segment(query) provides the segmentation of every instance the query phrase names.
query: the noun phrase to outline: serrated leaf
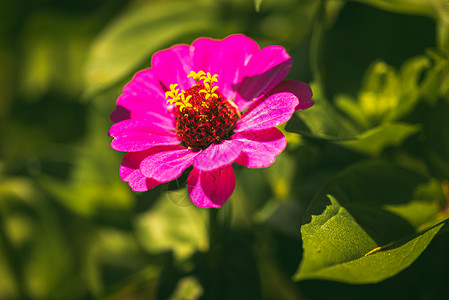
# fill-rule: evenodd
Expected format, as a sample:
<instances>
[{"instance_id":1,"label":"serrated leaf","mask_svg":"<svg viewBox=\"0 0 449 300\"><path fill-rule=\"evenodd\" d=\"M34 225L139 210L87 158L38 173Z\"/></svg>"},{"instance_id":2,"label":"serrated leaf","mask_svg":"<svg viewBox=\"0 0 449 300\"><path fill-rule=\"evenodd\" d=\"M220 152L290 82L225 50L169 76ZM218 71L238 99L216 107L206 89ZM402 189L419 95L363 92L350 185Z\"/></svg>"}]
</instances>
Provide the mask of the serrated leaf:
<instances>
[{"instance_id":1,"label":"serrated leaf","mask_svg":"<svg viewBox=\"0 0 449 300\"><path fill-rule=\"evenodd\" d=\"M303 235L305 251L303 261L298 271L294 276L295 280L316 279L322 279L339 281L356 284L376 283L396 274L413 263L429 244L445 223L442 223L412 238L406 238L397 242L378 247L360 227L356 226L356 220L330 195L331 203L322 215L313 219L311 223L304 225L301 231ZM350 231L340 230L333 230L335 225L349 228L353 227L359 229Z\"/></svg>"},{"instance_id":2,"label":"serrated leaf","mask_svg":"<svg viewBox=\"0 0 449 300\"><path fill-rule=\"evenodd\" d=\"M136 71L137 67L145 62L150 66L151 55L155 52L169 46L179 38L193 33L200 35L212 31L216 24L214 16L213 3L198 1L170 1L168 2L158 2L129 10L111 24L95 42L93 46L88 60L85 74L86 78L86 94L91 95L108 87Z\"/></svg>"},{"instance_id":3,"label":"serrated leaf","mask_svg":"<svg viewBox=\"0 0 449 300\"><path fill-rule=\"evenodd\" d=\"M443 225L439 224L427 231L422 231L447 217L440 214L444 197L440 186L420 175L383 161L374 160L354 165L332 179L314 199L305 215L306 224L301 227L304 252L303 259L294 277L296 280L315 279L322 279L361 284L378 282L396 274L410 265L424 250Z\"/></svg>"},{"instance_id":4,"label":"serrated leaf","mask_svg":"<svg viewBox=\"0 0 449 300\"><path fill-rule=\"evenodd\" d=\"M341 141L337 143L343 146L369 155L379 155L383 149L389 146L399 146L407 138L420 130L420 126L404 123L387 123L366 131L356 139L348 141Z\"/></svg>"}]
</instances>

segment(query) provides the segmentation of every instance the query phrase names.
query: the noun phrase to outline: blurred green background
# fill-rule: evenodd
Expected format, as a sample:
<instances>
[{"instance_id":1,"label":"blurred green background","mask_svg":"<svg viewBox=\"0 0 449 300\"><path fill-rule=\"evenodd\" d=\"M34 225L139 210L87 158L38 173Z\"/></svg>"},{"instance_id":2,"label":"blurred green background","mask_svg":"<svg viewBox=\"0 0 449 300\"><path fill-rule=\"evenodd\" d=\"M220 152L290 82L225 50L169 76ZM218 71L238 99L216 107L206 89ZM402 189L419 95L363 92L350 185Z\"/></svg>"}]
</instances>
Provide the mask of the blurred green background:
<instances>
[{"instance_id":1,"label":"blurred green background","mask_svg":"<svg viewBox=\"0 0 449 300\"><path fill-rule=\"evenodd\" d=\"M303 256L300 226L309 204L325 183L346 168L367 160L384 159L433 180L437 190L429 217L415 226L428 227L446 216L449 197L449 59L449 11L447 1L433 0L350 1L338 0L191 0L187 1L101 0L24 0L0 2L0 299L368 299L449 299L449 237L445 231L438 235L413 265L397 275L375 284L352 284L317 279L296 281L293 277ZM122 155L109 148L109 115L123 86L137 70L149 67L152 53L178 43L190 43L198 37L222 38L233 33L243 33L256 40L262 47L273 44L284 46L293 58L294 64L288 78L311 83L314 93L315 107L297 115L287 126L288 148L269 169L245 169L236 166L237 185L232 197L218 213L219 229L212 238L208 234L209 211L194 207L186 195L185 176L170 184L163 184L145 193L133 193L117 174ZM210 250L211 240L220 245Z\"/></svg>"}]
</instances>

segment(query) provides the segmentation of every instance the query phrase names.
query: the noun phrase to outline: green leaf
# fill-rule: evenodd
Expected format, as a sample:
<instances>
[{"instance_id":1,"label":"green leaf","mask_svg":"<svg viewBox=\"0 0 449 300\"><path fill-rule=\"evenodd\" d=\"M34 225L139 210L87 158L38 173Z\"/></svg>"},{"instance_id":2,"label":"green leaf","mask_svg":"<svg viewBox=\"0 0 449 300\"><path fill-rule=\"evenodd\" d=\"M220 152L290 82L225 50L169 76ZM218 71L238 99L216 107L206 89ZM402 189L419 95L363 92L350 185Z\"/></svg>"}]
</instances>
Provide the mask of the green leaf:
<instances>
[{"instance_id":1,"label":"green leaf","mask_svg":"<svg viewBox=\"0 0 449 300\"><path fill-rule=\"evenodd\" d=\"M422 231L445 218L447 214L441 215L444 199L441 187L434 181L428 181L425 177L381 160L373 160L354 165L333 178L312 201L305 216L306 224L301 227L304 255L298 270L294 276L295 280L322 279L361 284L379 282L396 274L410 265L424 250L443 225L439 224L427 231Z\"/></svg>"},{"instance_id":2,"label":"green leaf","mask_svg":"<svg viewBox=\"0 0 449 300\"><path fill-rule=\"evenodd\" d=\"M19 90L22 96L35 101L46 94L50 88L67 95L78 95L83 87L83 71L84 59L89 47L89 41L97 25L97 19L82 17L75 14L41 10L33 12L33 16L29 18L21 32L20 40L23 48L21 50L20 86ZM60 97L62 101L65 97Z\"/></svg>"},{"instance_id":3,"label":"green leaf","mask_svg":"<svg viewBox=\"0 0 449 300\"><path fill-rule=\"evenodd\" d=\"M199 299L202 295L204 291L203 292L203 287L201 285L198 281L198 279L193 276L189 276L184 278L183 278L179 281L176 289L172 296L168 299L171 300L194 300Z\"/></svg>"},{"instance_id":4,"label":"green leaf","mask_svg":"<svg viewBox=\"0 0 449 300\"><path fill-rule=\"evenodd\" d=\"M139 6L129 10L113 22L94 43L86 66L86 95L92 95L123 79L135 71L143 63L150 68L150 59L152 54L157 51L169 46L180 38L190 34L200 35L213 32L217 25L213 2L195 1L169 1L167 2L157 2L143 7Z\"/></svg>"},{"instance_id":5,"label":"green leaf","mask_svg":"<svg viewBox=\"0 0 449 300\"><path fill-rule=\"evenodd\" d=\"M341 115L325 98L318 84L310 84L314 95L313 99L315 103L312 107L294 114L287 124L285 128L286 131L297 133L307 136L329 140L341 140L354 138L359 132L348 119Z\"/></svg>"},{"instance_id":6,"label":"green leaf","mask_svg":"<svg viewBox=\"0 0 449 300\"><path fill-rule=\"evenodd\" d=\"M420 87L420 91L423 98L431 105L436 105L440 96L446 96L446 99L449 92L449 81L447 77L447 73L449 70L449 56L445 53L440 53L436 51L429 50L426 54L430 57L433 64L431 68L426 72L425 77Z\"/></svg>"},{"instance_id":7,"label":"green leaf","mask_svg":"<svg viewBox=\"0 0 449 300\"><path fill-rule=\"evenodd\" d=\"M299 270L294 276L295 280L316 279L332 280L355 284L376 283L394 275L412 264L416 259L426 248L445 223L442 223L421 234L379 247L374 243L367 233L357 226L354 218L330 195L331 203L322 215L315 217L311 223L303 226L302 231L305 251L303 261ZM352 230L343 230L348 227Z\"/></svg>"},{"instance_id":8,"label":"green leaf","mask_svg":"<svg viewBox=\"0 0 449 300\"><path fill-rule=\"evenodd\" d=\"M361 106L357 103L358 102L349 95L337 95L335 99L335 105L343 112L357 123L357 125L364 129L371 127L370 121L363 111Z\"/></svg>"},{"instance_id":9,"label":"green leaf","mask_svg":"<svg viewBox=\"0 0 449 300\"><path fill-rule=\"evenodd\" d=\"M206 216L203 214L205 211L195 206L185 207L174 204L181 201L173 198L188 198L186 188L176 192L166 192L158 201L153 209L139 217L137 221L137 236L144 249L151 253L159 253L169 251L173 251L178 259L183 259L187 258L196 251L200 250L204 251L208 249L208 244L206 224Z\"/></svg>"},{"instance_id":10,"label":"green leaf","mask_svg":"<svg viewBox=\"0 0 449 300\"><path fill-rule=\"evenodd\" d=\"M433 6L434 6L432 2L436 2L437 1L408 0L357 0L360 2L367 5L371 5L380 9L397 13L411 14L427 16L434 16L435 12Z\"/></svg>"},{"instance_id":11,"label":"green leaf","mask_svg":"<svg viewBox=\"0 0 449 300\"><path fill-rule=\"evenodd\" d=\"M74 165L70 175L70 180L66 181L47 175L43 175L38 178L40 184L62 204L69 209L79 214L87 216L98 216L113 213L118 214L113 219L118 220L122 218L126 222L126 217L130 212L134 201L134 197L127 184L121 181L118 172L120 161L122 155L109 148L107 135L106 134L111 123L97 110L91 107L88 118L88 124L90 129L86 137L84 148L80 151L76 152L78 155L72 162Z\"/></svg>"},{"instance_id":12,"label":"green leaf","mask_svg":"<svg viewBox=\"0 0 449 300\"><path fill-rule=\"evenodd\" d=\"M427 120L425 129L426 139L426 149L429 163L435 175L441 178L449 179L449 130L448 132L449 124L449 101L440 100L433 111L431 117Z\"/></svg>"},{"instance_id":13,"label":"green leaf","mask_svg":"<svg viewBox=\"0 0 449 300\"><path fill-rule=\"evenodd\" d=\"M263 0L254 0L255 4L255 10L258 12L260 12L260 6Z\"/></svg>"},{"instance_id":14,"label":"green leaf","mask_svg":"<svg viewBox=\"0 0 449 300\"><path fill-rule=\"evenodd\" d=\"M421 92L419 81L424 72L430 68L431 62L429 58L425 56L418 56L407 60L401 67L400 72L382 61L375 61L365 72L362 86L360 91L356 100L349 96L345 95L337 95L335 102L337 107L356 122L360 126L365 129L381 124L398 120L408 114L414 109L420 98ZM439 90L433 84L431 90Z\"/></svg>"},{"instance_id":15,"label":"green leaf","mask_svg":"<svg viewBox=\"0 0 449 300\"><path fill-rule=\"evenodd\" d=\"M449 51L449 21L447 20L446 20L438 23L437 27L438 41L439 49L447 51Z\"/></svg>"},{"instance_id":16,"label":"green leaf","mask_svg":"<svg viewBox=\"0 0 449 300\"><path fill-rule=\"evenodd\" d=\"M382 151L384 149L389 146L400 146L404 140L410 136L416 133L420 130L420 126L405 123L401 123L387 123L366 131L356 139L347 141L341 141L337 143L347 148L370 155L379 155Z\"/></svg>"},{"instance_id":17,"label":"green leaf","mask_svg":"<svg viewBox=\"0 0 449 300\"><path fill-rule=\"evenodd\" d=\"M75 267L70 253L73 249L67 242L67 237L64 225L60 221L60 212L37 187L33 181L25 177L4 177L0 184L0 243L1 247L0 256L0 286L1 290L0 295L1 299L10 298L25 297L25 295L15 295L15 283L20 287L22 283L26 288L23 292L48 299L54 290L63 286L67 277L73 276L74 280L72 290L80 287L73 274ZM8 289L12 287L12 292Z\"/></svg>"},{"instance_id":18,"label":"green leaf","mask_svg":"<svg viewBox=\"0 0 449 300\"><path fill-rule=\"evenodd\" d=\"M114 300L131 299L136 300L157 299L157 289L160 282L160 273L162 272L161 261L157 262L159 263L147 264L143 270L133 275L126 279L126 281L114 286L114 291L101 299L110 300Z\"/></svg>"},{"instance_id":19,"label":"green leaf","mask_svg":"<svg viewBox=\"0 0 449 300\"><path fill-rule=\"evenodd\" d=\"M381 123L389 113L395 109L399 102L401 90L400 87L400 80L395 69L382 61L374 61L365 73L361 89L358 96L358 101L362 111L371 121L375 125Z\"/></svg>"},{"instance_id":20,"label":"green leaf","mask_svg":"<svg viewBox=\"0 0 449 300\"><path fill-rule=\"evenodd\" d=\"M429 58L425 56L419 56L408 59L401 67L400 72L400 85L398 88L400 92L399 100L396 107L387 114L384 120L388 122L389 121L397 120L405 116L414 109L420 98L420 89L419 80L422 75L431 65Z\"/></svg>"},{"instance_id":21,"label":"green leaf","mask_svg":"<svg viewBox=\"0 0 449 300\"><path fill-rule=\"evenodd\" d=\"M318 85L312 84L315 103L311 108L296 113L286 125L285 130L307 136L334 141L344 146L369 155L378 155L386 146L398 146L408 137L420 130L420 126L403 123L385 123L361 133L362 128L368 128L374 122L370 118L370 112L364 103L377 103L381 97L376 93L380 91L386 100L384 109L379 113L379 107L375 108L375 117L381 119L396 105L399 98L396 94L399 89L398 79L394 71L383 63L379 62L372 65L365 78L364 96L365 102L361 101L357 104L350 97L342 96L337 97L336 104L341 109L358 124L359 129L348 119L342 115L324 98ZM388 85L388 92L383 88Z\"/></svg>"}]
</instances>

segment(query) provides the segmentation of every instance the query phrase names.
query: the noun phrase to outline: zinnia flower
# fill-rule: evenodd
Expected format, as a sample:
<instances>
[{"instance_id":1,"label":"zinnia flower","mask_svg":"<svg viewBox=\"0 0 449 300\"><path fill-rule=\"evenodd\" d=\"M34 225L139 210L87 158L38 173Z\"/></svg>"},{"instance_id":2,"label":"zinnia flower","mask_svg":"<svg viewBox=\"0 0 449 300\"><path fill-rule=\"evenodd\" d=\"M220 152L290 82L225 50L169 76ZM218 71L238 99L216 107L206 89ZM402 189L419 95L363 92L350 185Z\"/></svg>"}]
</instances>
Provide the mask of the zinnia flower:
<instances>
[{"instance_id":1,"label":"zinnia flower","mask_svg":"<svg viewBox=\"0 0 449 300\"><path fill-rule=\"evenodd\" d=\"M295 110L303 110L313 105L311 88L306 84L298 81L282 81L291 69L292 60L283 47L271 46L260 49L256 42L241 34L229 36L222 40L199 38L190 45L177 45L153 54L151 68L140 71L124 88L110 119L114 122L108 133L114 138L110 145L114 150L126 152L119 170L122 181L127 182L133 191L146 191L161 183L173 181L192 165L187 181L188 192L193 203L200 207L219 207L227 201L235 188L235 175L232 166L234 162L250 168L269 167L286 146L286 137L275 127L290 119Z\"/></svg>"}]
</instances>

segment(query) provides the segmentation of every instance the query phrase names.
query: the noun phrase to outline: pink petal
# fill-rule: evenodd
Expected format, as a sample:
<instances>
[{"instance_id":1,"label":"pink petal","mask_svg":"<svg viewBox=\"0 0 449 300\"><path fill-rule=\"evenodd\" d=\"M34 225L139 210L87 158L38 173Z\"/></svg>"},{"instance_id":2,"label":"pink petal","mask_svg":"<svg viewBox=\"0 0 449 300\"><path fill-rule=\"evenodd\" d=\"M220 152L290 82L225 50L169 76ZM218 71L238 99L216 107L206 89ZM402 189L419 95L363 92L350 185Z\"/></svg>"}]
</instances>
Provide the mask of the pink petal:
<instances>
[{"instance_id":1,"label":"pink petal","mask_svg":"<svg viewBox=\"0 0 449 300\"><path fill-rule=\"evenodd\" d=\"M172 146L170 147L161 148L159 152L156 152L148 156L142 161L141 166L142 174L147 177L152 178L160 182L167 182L175 179L179 177L185 169L191 165L193 160L200 152L194 152L181 146Z\"/></svg>"},{"instance_id":2,"label":"pink petal","mask_svg":"<svg viewBox=\"0 0 449 300\"><path fill-rule=\"evenodd\" d=\"M288 74L292 65L292 60L284 48L280 46L270 46L263 49L252 56L247 65L244 76L241 81L234 88L238 90L235 102L241 112L248 107L252 101L261 97L282 81Z\"/></svg>"},{"instance_id":3,"label":"pink petal","mask_svg":"<svg viewBox=\"0 0 449 300\"><path fill-rule=\"evenodd\" d=\"M112 148L118 151L133 152L145 150L155 146L166 145L176 145L180 143L179 139L175 133L168 131L164 128L158 126L157 124L140 119L131 119L122 121L111 126L109 134L115 138L111 143Z\"/></svg>"},{"instance_id":4,"label":"pink petal","mask_svg":"<svg viewBox=\"0 0 449 300\"><path fill-rule=\"evenodd\" d=\"M181 143L175 138L164 136L152 135L141 133L131 133L125 136L116 137L111 143L111 148L117 151L126 152L134 152L149 149L156 146L165 145L175 145Z\"/></svg>"},{"instance_id":5,"label":"pink petal","mask_svg":"<svg viewBox=\"0 0 449 300\"><path fill-rule=\"evenodd\" d=\"M282 132L275 128L271 128L263 131L250 131L237 133L232 136L232 140L237 140L243 143L244 147L242 153L236 161L237 163L250 168L258 168L267 167L272 164L275 160L276 155L280 154L286 148L286 139Z\"/></svg>"},{"instance_id":6,"label":"pink petal","mask_svg":"<svg viewBox=\"0 0 449 300\"><path fill-rule=\"evenodd\" d=\"M214 53L215 49L219 47L221 41L213 39L207 38L199 38L192 43L193 55L193 65L194 71L198 72L198 71L202 70L206 72L210 69L209 68L210 62L215 58L210 54Z\"/></svg>"},{"instance_id":7,"label":"pink petal","mask_svg":"<svg viewBox=\"0 0 449 300\"><path fill-rule=\"evenodd\" d=\"M273 89L270 93L281 91L289 92L293 94L298 98L299 102L298 106L294 109L299 110L303 110L310 107L315 103L311 99L313 95L312 91L309 85L303 82L294 80L288 80L282 82Z\"/></svg>"},{"instance_id":8,"label":"pink petal","mask_svg":"<svg viewBox=\"0 0 449 300\"><path fill-rule=\"evenodd\" d=\"M118 99L116 104L117 108L111 115L111 120L114 122L118 122L122 120L144 116L149 112L153 112L171 119L173 119L172 115L168 112L165 96L165 93L155 73L152 69L147 69L137 73L129 83L124 87L122 95Z\"/></svg>"},{"instance_id":9,"label":"pink petal","mask_svg":"<svg viewBox=\"0 0 449 300\"><path fill-rule=\"evenodd\" d=\"M112 112L110 115L110 119L113 123L117 123L124 120L131 119L131 111L125 107L120 105L118 105Z\"/></svg>"},{"instance_id":10,"label":"pink petal","mask_svg":"<svg viewBox=\"0 0 449 300\"><path fill-rule=\"evenodd\" d=\"M197 207L210 207L219 208L224 204L231 195L235 187L235 175L232 166L230 165L213 171L206 172L194 168L190 173L187 180L187 185L191 200Z\"/></svg>"},{"instance_id":11,"label":"pink petal","mask_svg":"<svg viewBox=\"0 0 449 300\"><path fill-rule=\"evenodd\" d=\"M248 130L255 131L262 130L275 127L289 120L290 119L299 103L298 98L293 94L289 92L281 92L272 94L259 100L258 102L254 103L253 107L248 110L236 124L237 128L233 131L237 132L248 131Z\"/></svg>"},{"instance_id":12,"label":"pink petal","mask_svg":"<svg viewBox=\"0 0 449 300\"><path fill-rule=\"evenodd\" d=\"M160 51L154 54L152 58L152 66L163 86L168 90L171 83L172 84L178 84L178 88L185 90L189 89L195 82L192 77L186 78L192 69L192 53L190 45L177 45L168 49Z\"/></svg>"},{"instance_id":13,"label":"pink petal","mask_svg":"<svg viewBox=\"0 0 449 300\"><path fill-rule=\"evenodd\" d=\"M234 85L241 81L244 74L245 66L252 55L258 51L259 47L256 42L242 34L236 34L227 37L221 41L216 41L209 39L198 39L192 44L194 51L194 67L195 71L203 70L203 71L218 75L218 84L220 92L228 99L233 99L236 93Z\"/></svg>"},{"instance_id":14,"label":"pink petal","mask_svg":"<svg viewBox=\"0 0 449 300\"><path fill-rule=\"evenodd\" d=\"M243 143L239 141L235 140L226 140L219 144L212 144L204 150L194 159L193 164L194 168L204 171L211 171L233 163L240 155L243 148Z\"/></svg>"},{"instance_id":15,"label":"pink petal","mask_svg":"<svg viewBox=\"0 0 449 300\"><path fill-rule=\"evenodd\" d=\"M174 118L172 114L161 114L151 106L151 103L141 102L128 103L126 105L126 106L118 104L115 110L111 113L110 118L112 122L117 123L124 120L133 119L140 119L150 123L156 124L157 127L162 128L168 131L175 131L175 123ZM118 100L123 99L130 96L126 94L122 94Z\"/></svg>"},{"instance_id":16,"label":"pink petal","mask_svg":"<svg viewBox=\"0 0 449 300\"><path fill-rule=\"evenodd\" d=\"M149 151L135 152L131 152L126 154L123 159L119 172L121 177L123 181L128 183L132 190L138 192L143 192L153 188L159 184L157 181L146 177L143 175L140 169L140 164L143 159L148 155Z\"/></svg>"}]
</instances>

